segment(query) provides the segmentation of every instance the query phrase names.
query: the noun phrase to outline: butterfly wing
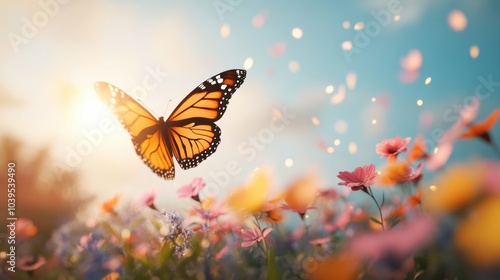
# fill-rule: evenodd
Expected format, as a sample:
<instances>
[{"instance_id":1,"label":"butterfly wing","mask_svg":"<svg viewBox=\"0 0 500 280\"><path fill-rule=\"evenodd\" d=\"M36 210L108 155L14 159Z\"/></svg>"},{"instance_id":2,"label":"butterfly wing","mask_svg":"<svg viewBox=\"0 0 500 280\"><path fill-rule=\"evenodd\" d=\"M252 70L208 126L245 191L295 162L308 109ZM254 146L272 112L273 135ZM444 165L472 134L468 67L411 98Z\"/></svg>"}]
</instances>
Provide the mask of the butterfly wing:
<instances>
[{"instance_id":1,"label":"butterfly wing","mask_svg":"<svg viewBox=\"0 0 500 280\"><path fill-rule=\"evenodd\" d=\"M186 96L174 110L167 120L169 142L171 146L173 154L183 169L188 169L196 166L213 153L214 153L220 141L221 130L214 122L220 119L225 112L228 103L232 95L243 82L246 76L246 70L235 69L223 72L208 79Z\"/></svg>"},{"instance_id":2,"label":"butterfly wing","mask_svg":"<svg viewBox=\"0 0 500 280\"><path fill-rule=\"evenodd\" d=\"M169 180L173 179L175 173L173 159L171 151L166 141L166 136L162 127L162 123L155 118L149 111L131 97L117 87L105 82L97 82L94 86L100 98L107 106L111 108L119 120L131 136L136 152L142 159L155 173L161 177Z\"/></svg>"}]
</instances>

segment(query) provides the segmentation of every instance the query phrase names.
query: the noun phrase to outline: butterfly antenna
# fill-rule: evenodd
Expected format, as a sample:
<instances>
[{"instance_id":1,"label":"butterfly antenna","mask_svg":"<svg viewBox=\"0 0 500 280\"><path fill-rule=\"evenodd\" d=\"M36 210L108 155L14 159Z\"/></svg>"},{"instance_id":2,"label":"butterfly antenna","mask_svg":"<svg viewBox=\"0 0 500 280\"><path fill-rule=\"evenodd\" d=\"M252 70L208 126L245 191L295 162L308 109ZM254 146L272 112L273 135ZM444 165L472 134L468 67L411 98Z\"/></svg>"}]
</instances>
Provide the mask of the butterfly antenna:
<instances>
[{"instance_id":1,"label":"butterfly antenna","mask_svg":"<svg viewBox=\"0 0 500 280\"><path fill-rule=\"evenodd\" d=\"M165 110L163 116L166 117L166 115L168 108L169 105L172 100L170 98L168 102Z\"/></svg>"},{"instance_id":2,"label":"butterfly antenna","mask_svg":"<svg viewBox=\"0 0 500 280\"><path fill-rule=\"evenodd\" d=\"M158 118L157 114L146 105L141 99L137 99L138 104L139 103L148 110L151 114L155 115L156 118Z\"/></svg>"}]
</instances>

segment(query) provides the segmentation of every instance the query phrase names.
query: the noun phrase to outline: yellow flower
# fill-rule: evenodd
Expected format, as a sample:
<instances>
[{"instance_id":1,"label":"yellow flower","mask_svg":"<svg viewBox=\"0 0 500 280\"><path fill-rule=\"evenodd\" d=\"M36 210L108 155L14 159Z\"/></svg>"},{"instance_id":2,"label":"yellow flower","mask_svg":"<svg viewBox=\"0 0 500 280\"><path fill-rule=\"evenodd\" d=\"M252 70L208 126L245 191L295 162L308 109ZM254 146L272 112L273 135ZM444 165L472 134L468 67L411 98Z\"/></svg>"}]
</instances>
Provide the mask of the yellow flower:
<instances>
[{"instance_id":1,"label":"yellow flower","mask_svg":"<svg viewBox=\"0 0 500 280\"><path fill-rule=\"evenodd\" d=\"M392 161L387 164L383 169L378 177L379 183L385 186L391 187L392 186L401 183L406 183L420 180L421 176L420 174L421 166L420 166L414 171L410 164L405 161Z\"/></svg>"},{"instance_id":2,"label":"yellow flower","mask_svg":"<svg viewBox=\"0 0 500 280\"><path fill-rule=\"evenodd\" d=\"M484 171L484 165L477 163L463 163L452 166L441 174L436 180L434 184L436 187L426 192L422 201L431 211L440 212L451 212L460 209L476 198L480 190Z\"/></svg>"},{"instance_id":3,"label":"yellow flower","mask_svg":"<svg viewBox=\"0 0 500 280\"><path fill-rule=\"evenodd\" d=\"M245 212L250 213L258 211L261 209L266 197L269 187L269 180L263 171L257 171L248 185L242 186L236 189L229 195L228 199L228 203L229 207L235 211L240 213Z\"/></svg>"},{"instance_id":4,"label":"yellow flower","mask_svg":"<svg viewBox=\"0 0 500 280\"><path fill-rule=\"evenodd\" d=\"M319 189L316 177L312 175L308 175L299 179L290 186L286 192L284 199L290 209L299 213L305 213L309 206L312 204L319 193Z\"/></svg>"},{"instance_id":5,"label":"yellow flower","mask_svg":"<svg viewBox=\"0 0 500 280\"><path fill-rule=\"evenodd\" d=\"M457 248L462 252L464 257L473 265L480 268L500 264L500 224L498 221L500 210L500 197L490 197L481 202L473 208L465 220L461 221L456 230L454 237L454 242Z\"/></svg>"}]
</instances>

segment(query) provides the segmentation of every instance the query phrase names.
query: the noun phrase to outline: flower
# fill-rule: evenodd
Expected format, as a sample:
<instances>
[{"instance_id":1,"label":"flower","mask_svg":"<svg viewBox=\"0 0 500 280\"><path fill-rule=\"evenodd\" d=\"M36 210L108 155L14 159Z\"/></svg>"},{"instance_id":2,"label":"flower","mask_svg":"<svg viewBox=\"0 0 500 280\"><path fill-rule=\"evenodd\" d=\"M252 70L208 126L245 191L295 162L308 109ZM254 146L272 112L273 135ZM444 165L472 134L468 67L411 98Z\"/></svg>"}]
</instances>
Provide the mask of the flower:
<instances>
[{"instance_id":1,"label":"flower","mask_svg":"<svg viewBox=\"0 0 500 280\"><path fill-rule=\"evenodd\" d=\"M245 213L250 213L258 211L261 209L265 201L267 193L269 189L270 182L266 174L262 171L256 171L253 175L249 183L237 188L233 191L231 193L228 198L228 206L232 209L238 214Z\"/></svg>"},{"instance_id":2,"label":"flower","mask_svg":"<svg viewBox=\"0 0 500 280\"><path fill-rule=\"evenodd\" d=\"M154 189L144 192L137 202L136 201L135 207L138 211L139 210L145 207L149 207L154 210L158 210L157 209L154 204L154 200L155 200L158 194L159 190L158 188L154 188Z\"/></svg>"},{"instance_id":3,"label":"flower","mask_svg":"<svg viewBox=\"0 0 500 280\"><path fill-rule=\"evenodd\" d=\"M233 232L244 240L241 244L241 247L249 247L262 240L274 229L270 228L267 228L262 231L257 227L255 226L251 229L240 229L242 230Z\"/></svg>"},{"instance_id":4,"label":"flower","mask_svg":"<svg viewBox=\"0 0 500 280\"><path fill-rule=\"evenodd\" d=\"M121 198L121 194L116 194L114 197L102 203L101 208L101 210L105 213L109 213L115 215L116 215L116 213L114 209L120 200Z\"/></svg>"},{"instance_id":5,"label":"flower","mask_svg":"<svg viewBox=\"0 0 500 280\"><path fill-rule=\"evenodd\" d=\"M294 182L290 187L286 190L284 198L286 205L283 205L282 208L294 211L298 213L303 217L303 216L308 209L311 209L310 204L312 204L318 195L319 191L318 185L315 176L311 175L307 175Z\"/></svg>"},{"instance_id":6,"label":"flower","mask_svg":"<svg viewBox=\"0 0 500 280\"><path fill-rule=\"evenodd\" d=\"M405 183L411 182L418 183L423 176L421 172L423 164L421 162L414 171L412 167L411 167L409 163L405 161L399 162L391 162L386 165L383 169L379 178L379 182L383 185L388 186L392 186L396 184Z\"/></svg>"},{"instance_id":7,"label":"flower","mask_svg":"<svg viewBox=\"0 0 500 280\"><path fill-rule=\"evenodd\" d=\"M500 116L500 109L496 109L495 111L491 113L489 117L486 120L478 122L469 126L467 131L461 134L460 137L462 139L468 139L476 137L478 137L484 140L489 143L491 143L491 138L489 134L489 131L493 126L497 120Z\"/></svg>"},{"instance_id":8,"label":"flower","mask_svg":"<svg viewBox=\"0 0 500 280\"><path fill-rule=\"evenodd\" d=\"M375 258L383 255L386 253L390 253L396 256L405 256L415 250L430 242L437 234L438 228L434 219L427 217L418 217L410 223L408 223L401 227L393 228L384 232L361 234L353 238L350 247L350 251L363 258Z\"/></svg>"},{"instance_id":9,"label":"flower","mask_svg":"<svg viewBox=\"0 0 500 280\"><path fill-rule=\"evenodd\" d=\"M215 202L213 198L209 197L201 202L200 207L195 207L194 210L202 219L205 222L210 221L215 219L221 215L224 214L223 208L223 204L220 202Z\"/></svg>"},{"instance_id":10,"label":"flower","mask_svg":"<svg viewBox=\"0 0 500 280\"><path fill-rule=\"evenodd\" d=\"M395 137L397 138L383 140L383 141L376 145L376 152L382 156L380 157L387 157L391 160L395 159L399 153L404 152L408 149L406 147L411 140L411 138L409 137L403 139L399 136Z\"/></svg>"},{"instance_id":11,"label":"flower","mask_svg":"<svg viewBox=\"0 0 500 280\"><path fill-rule=\"evenodd\" d=\"M32 237L36 234L38 230L31 220L22 218L19 218L16 222L16 237L20 239L26 239Z\"/></svg>"},{"instance_id":12,"label":"flower","mask_svg":"<svg viewBox=\"0 0 500 280\"><path fill-rule=\"evenodd\" d=\"M414 207L421 204L422 192L419 191L414 195L409 196L407 200L409 205L413 207Z\"/></svg>"},{"instance_id":13,"label":"flower","mask_svg":"<svg viewBox=\"0 0 500 280\"><path fill-rule=\"evenodd\" d=\"M194 178L192 182L178 189L177 192L179 198L189 197L198 202L200 202L199 195L199 193L205 186L206 185L202 178L198 177Z\"/></svg>"},{"instance_id":14,"label":"flower","mask_svg":"<svg viewBox=\"0 0 500 280\"><path fill-rule=\"evenodd\" d=\"M465 219L460 222L454 234L454 242L456 246L462 253L465 258L473 265L480 268L497 265L500 260L500 243L498 238L500 234L500 223L498 223L498 213L500 213L500 198L496 196L492 196L482 201L471 210L470 215L466 215Z\"/></svg>"},{"instance_id":15,"label":"flower","mask_svg":"<svg viewBox=\"0 0 500 280\"><path fill-rule=\"evenodd\" d=\"M413 146L410 149L408 153L408 160L411 164L412 163L420 159L425 158L427 158L425 141L423 137L420 136L415 139Z\"/></svg>"},{"instance_id":16,"label":"flower","mask_svg":"<svg viewBox=\"0 0 500 280\"><path fill-rule=\"evenodd\" d=\"M355 168L354 172L342 171L336 176L340 179L344 181L339 183L339 184L350 188L354 191L361 190L365 188L369 187L374 184L375 179L378 175L376 171L375 165L372 164L364 166Z\"/></svg>"},{"instance_id":17,"label":"flower","mask_svg":"<svg viewBox=\"0 0 500 280\"><path fill-rule=\"evenodd\" d=\"M161 240L168 242L173 250L175 255L179 257L183 255L190 245L189 238L192 234L191 230L182 226L183 221L175 211L162 211L161 213L163 225L160 230L161 236L162 234Z\"/></svg>"},{"instance_id":18,"label":"flower","mask_svg":"<svg viewBox=\"0 0 500 280\"><path fill-rule=\"evenodd\" d=\"M438 177L434 183L435 188L424 193L423 201L430 211L441 212L452 212L460 209L475 200L479 193L482 184L485 171L484 166L475 161L471 163L462 163L454 165L447 169Z\"/></svg>"}]
</instances>

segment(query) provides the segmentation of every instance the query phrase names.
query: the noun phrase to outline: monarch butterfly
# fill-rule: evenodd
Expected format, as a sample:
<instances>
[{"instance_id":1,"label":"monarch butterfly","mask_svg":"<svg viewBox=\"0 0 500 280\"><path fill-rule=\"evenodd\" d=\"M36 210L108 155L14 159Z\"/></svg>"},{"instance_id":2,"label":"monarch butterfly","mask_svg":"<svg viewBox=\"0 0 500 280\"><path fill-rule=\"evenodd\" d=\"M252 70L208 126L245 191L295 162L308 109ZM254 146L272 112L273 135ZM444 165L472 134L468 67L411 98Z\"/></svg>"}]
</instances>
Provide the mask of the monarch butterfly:
<instances>
[{"instance_id":1,"label":"monarch butterfly","mask_svg":"<svg viewBox=\"0 0 500 280\"><path fill-rule=\"evenodd\" d=\"M195 167L214 153L220 142L221 130L214 122L221 118L233 93L240 87L246 76L246 70L234 69L218 74L208 79L193 90L185 97L166 120L162 117L156 118L145 108L122 90L106 82L96 82L94 86L97 93L104 103L111 108L124 127L130 134L136 152L149 167L159 176L168 180L173 180L175 175L173 157L175 157L181 168L186 169Z\"/></svg>"}]
</instances>

